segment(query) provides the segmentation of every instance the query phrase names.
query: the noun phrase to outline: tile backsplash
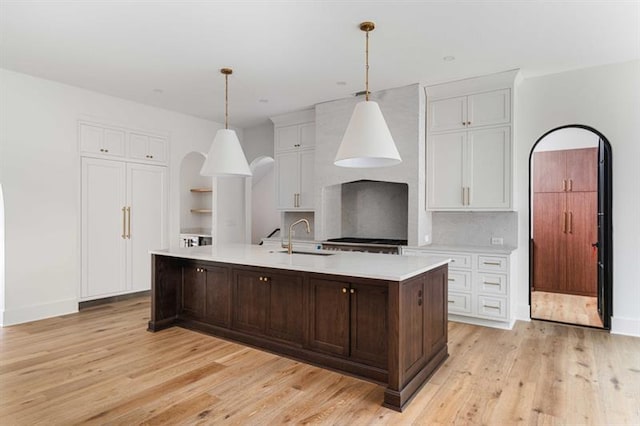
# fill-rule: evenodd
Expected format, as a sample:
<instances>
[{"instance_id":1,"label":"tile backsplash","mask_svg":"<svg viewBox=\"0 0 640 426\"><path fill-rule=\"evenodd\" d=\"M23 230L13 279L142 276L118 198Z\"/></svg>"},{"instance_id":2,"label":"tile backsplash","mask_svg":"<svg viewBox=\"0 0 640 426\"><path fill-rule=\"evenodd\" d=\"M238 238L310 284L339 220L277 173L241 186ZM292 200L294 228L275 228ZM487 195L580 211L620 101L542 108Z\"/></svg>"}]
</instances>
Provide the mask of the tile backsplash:
<instances>
[{"instance_id":1,"label":"tile backsplash","mask_svg":"<svg viewBox=\"0 0 640 426\"><path fill-rule=\"evenodd\" d=\"M517 247L517 231L518 219L517 212L433 212L432 243L444 245L462 245L485 246L491 245L491 237L497 237L503 238L503 245Z\"/></svg>"}]
</instances>

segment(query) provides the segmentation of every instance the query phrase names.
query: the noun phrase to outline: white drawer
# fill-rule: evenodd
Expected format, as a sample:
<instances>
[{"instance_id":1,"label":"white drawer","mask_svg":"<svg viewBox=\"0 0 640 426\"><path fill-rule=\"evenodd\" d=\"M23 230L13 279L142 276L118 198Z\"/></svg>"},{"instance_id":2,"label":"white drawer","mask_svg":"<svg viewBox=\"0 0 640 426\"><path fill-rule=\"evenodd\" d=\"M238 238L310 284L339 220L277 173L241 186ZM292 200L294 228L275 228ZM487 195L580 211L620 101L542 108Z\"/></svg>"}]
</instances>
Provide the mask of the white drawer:
<instances>
[{"instance_id":1,"label":"white drawer","mask_svg":"<svg viewBox=\"0 0 640 426\"><path fill-rule=\"evenodd\" d=\"M448 313L471 313L471 294L458 293L449 291L448 296Z\"/></svg>"},{"instance_id":2,"label":"white drawer","mask_svg":"<svg viewBox=\"0 0 640 426\"><path fill-rule=\"evenodd\" d=\"M478 255L478 262L477 266L478 270L488 271L492 271L507 272L507 267L508 263L506 257L496 256Z\"/></svg>"},{"instance_id":3,"label":"white drawer","mask_svg":"<svg viewBox=\"0 0 640 426\"><path fill-rule=\"evenodd\" d=\"M449 269L448 274L448 289L452 290L471 291L471 272L467 271L462 271Z\"/></svg>"},{"instance_id":4,"label":"white drawer","mask_svg":"<svg viewBox=\"0 0 640 426\"><path fill-rule=\"evenodd\" d=\"M493 319L507 319L507 301L505 297L478 296L478 301L477 312L479 316L485 317Z\"/></svg>"},{"instance_id":5,"label":"white drawer","mask_svg":"<svg viewBox=\"0 0 640 426\"><path fill-rule=\"evenodd\" d=\"M446 257L451 258L451 262L449 264L449 268L454 268L471 269L472 263L472 257L470 254L468 255L451 252L433 252L432 254Z\"/></svg>"},{"instance_id":6,"label":"white drawer","mask_svg":"<svg viewBox=\"0 0 640 426\"><path fill-rule=\"evenodd\" d=\"M477 272L476 277L476 281L475 283L479 293L485 293L505 295L507 294L508 279L506 274L497 274L481 272Z\"/></svg>"}]
</instances>

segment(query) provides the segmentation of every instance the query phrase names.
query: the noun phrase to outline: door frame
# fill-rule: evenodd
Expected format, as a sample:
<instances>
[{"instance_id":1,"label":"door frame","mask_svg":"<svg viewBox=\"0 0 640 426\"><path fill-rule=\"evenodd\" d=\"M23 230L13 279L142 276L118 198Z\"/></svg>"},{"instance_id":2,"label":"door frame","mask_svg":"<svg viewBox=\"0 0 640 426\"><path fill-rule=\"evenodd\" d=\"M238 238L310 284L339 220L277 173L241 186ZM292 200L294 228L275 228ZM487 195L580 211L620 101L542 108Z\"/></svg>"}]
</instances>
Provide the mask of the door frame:
<instances>
[{"instance_id":1,"label":"door frame","mask_svg":"<svg viewBox=\"0 0 640 426\"><path fill-rule=\"evenodd\" d=\"M604 191L604 204L602 208L604 215L602 223L605 235L604 241L598 241L604 246L602 262L604 266L604 299L602 317L604 329L611 330L611 318L613 314L613 279L612 208L612 155L611 144L603 134L594 128L586 125L578 124L570 124L554 128L546 132L538 138L530 150L528 166L529 171L528 210L529 227L528 228L529 250L529 313L530 319L532 311L533 271L533 263L534 257L532 233L533 220L532 205L532 178L533 172L531 166L535 148L546 136L558 130L569 128L577 128L589 131L597 135L604 146L604 189L600 185L600 177L598 181L598 196L600 200L600 192ZM600 175L600 164L598 163L599 171Z\"/></svg>"}]
</instances>

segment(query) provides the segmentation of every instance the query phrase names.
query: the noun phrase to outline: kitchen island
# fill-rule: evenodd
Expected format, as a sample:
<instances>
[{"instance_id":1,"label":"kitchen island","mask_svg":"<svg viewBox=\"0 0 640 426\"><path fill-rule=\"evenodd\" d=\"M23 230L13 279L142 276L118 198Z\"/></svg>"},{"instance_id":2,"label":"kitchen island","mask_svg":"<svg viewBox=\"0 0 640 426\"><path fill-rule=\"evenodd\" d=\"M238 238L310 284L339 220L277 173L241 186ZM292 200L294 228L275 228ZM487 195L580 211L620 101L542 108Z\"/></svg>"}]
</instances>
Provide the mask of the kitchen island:
<instances>
[{"instance_id":1,"label":"kitchen island","mask_svg":"<svg viewBox=\"0 0 640 426\"><path fill-rule=\"evenodd\" d=\"M385 385L383 406L401 411L430 376L447 357L447 266L449 259L433 256L415 257L368 253L340 252L288 253L253 245L220 245L152 251L152 303L149 330L154 331L177 325L257 347L289 357L356 376Z\"/></svg>"}]
</instances>

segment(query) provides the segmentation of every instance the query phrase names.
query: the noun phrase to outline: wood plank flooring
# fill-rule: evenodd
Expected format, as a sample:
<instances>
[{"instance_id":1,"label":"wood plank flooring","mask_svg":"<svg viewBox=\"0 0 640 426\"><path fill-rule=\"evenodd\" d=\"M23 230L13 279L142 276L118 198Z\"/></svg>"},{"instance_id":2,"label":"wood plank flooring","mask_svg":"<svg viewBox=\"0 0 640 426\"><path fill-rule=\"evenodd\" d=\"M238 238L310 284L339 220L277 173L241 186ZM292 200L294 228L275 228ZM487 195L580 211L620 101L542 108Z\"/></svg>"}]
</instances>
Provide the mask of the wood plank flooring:
<instances>
[{"instance_id":1,"label":"wood plank flooring","mask_svg":"<svg viewBox=\"0 0 640 426\"><path fill-rule=\"evenodd\" d=\"M597 307L597 298L593 297L565 294L535 291L531 293L531 317L538 319L542 319L602 328L603 324L598 314Z\"/></svg>"},{"instance_id":2,"label":"wood plank flooring","mask_svg":"<svg viewBox=\"0 0 640 426\"><path fill-rule=\"evenodd\" d=\"M149 315L149 299L141 298L90 308L81 313L0 329L0 425L139 424L246 424L253 425L304 424L364 425L369 424L533 424L640 424L640 339L594 330L541 322L518 322L512 332L449 322L449 357L402 414L381 407L383 387L275 355L180 328L151 333L145 331Z\"/></svg>"}]
</instances>

